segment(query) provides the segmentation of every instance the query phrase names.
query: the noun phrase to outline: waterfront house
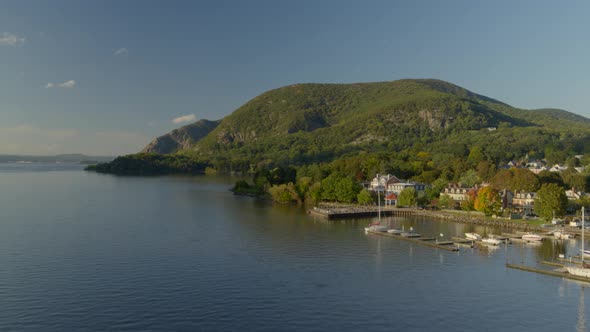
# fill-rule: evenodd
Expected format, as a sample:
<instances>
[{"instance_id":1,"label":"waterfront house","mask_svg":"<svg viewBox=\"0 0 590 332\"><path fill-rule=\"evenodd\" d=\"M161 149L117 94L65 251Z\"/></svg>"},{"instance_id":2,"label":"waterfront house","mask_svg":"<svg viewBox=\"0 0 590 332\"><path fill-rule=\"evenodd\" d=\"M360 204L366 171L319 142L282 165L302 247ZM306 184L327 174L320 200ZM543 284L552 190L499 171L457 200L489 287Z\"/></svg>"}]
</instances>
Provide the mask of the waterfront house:
<instances>
[{"instance_id":1,"label":"waterfront house","mask_svg":"<svg viewBox=\"0 0 590 332\"><path fill-rule=\"evenodd\" d=\"M452 198L456 205L456 207L461 207L464 203L468 201L470 196L473 192L477 192L478 187L465 187L454 184L449 184L441 193L441 195L447 195Z\"/></svg>"},{"instance_id":2,"label":"waterfront house","mask_svg":"<svg viewBox=\"0 0 590 332\"><path fill-rule=\"evenodd\" d=\"M548 170L551 172L557 172L559 173L568 169L568 166L557 164L556 164Z\"/></svg>"},{"instance_id":3,"label":"waterfront house","mask_svg":"<svg viewBox=\"0 0 590 332\"><path fill-rule=\"evenodd\" d=\"M402 181L394 183L389 183L386 188L388 193L394 193L398 196L404 189L409 188L413 188L418 192L423 192L425 189L426 185L421 183L410 181Z\"/></svg>"},{"instance_id":4,"label":"waterfront house","mask_svg":"<svg viewBox=\"0 0 590 332\"><path fill-rule=\"evenodd\" d=\"M565 191L565 194L569 201L570 200L577 200L587 195L584 192L580 191L578 191L574 188Z\"/></svg>"},{"instance_id":5,"label":"waterfront house","mask_svg":"<svg viewBox=\"0 0 590 332\"><path fill-rule=\"evenodd\" d=\"M388 185L391 184L400 182L402 181L393 175L389 174L385 175L381 175L377 174L375 178L370 182L369 187L368 189L372 191L381 191L381 192L385 191Z\"/></svg>"},{"instance_id":6,"label":"waterfront house","mask_svg":"<svg viewBox=\"0 0 590 332\"><path fill-rule=\"evenodd\" d=\"M525 192L521 191L515 193L512 199L512 205L515 210L523 212L532 211L534 207L534 201L536 196L536 192Z\"/></svg>"},{"instance_id":7,"label":"waterfront house","mask_svg":"<svg viewBox=\"0 0 590 332\"><path fill-rule=\"evenodd\" d=\"M397 205L398 196L394 193L388 193L385 198L385 205L393 205L393 206Z\"/></svg>"}]
</instances>

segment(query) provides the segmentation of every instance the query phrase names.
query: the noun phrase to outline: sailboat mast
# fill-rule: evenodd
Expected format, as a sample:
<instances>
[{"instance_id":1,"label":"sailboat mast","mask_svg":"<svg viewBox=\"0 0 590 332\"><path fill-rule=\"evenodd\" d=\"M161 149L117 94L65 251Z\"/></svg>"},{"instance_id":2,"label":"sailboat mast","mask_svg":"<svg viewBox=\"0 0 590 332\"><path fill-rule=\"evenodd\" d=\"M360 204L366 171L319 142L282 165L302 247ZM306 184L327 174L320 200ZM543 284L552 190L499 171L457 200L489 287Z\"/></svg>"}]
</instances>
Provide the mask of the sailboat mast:
<instances>
[{"instance_id":1,"label":"sailboat mast","mask_svg":"<svg viewBox=\"0 0 590 332\"><path fill-rule=\"evenodd\" d=\"M381 217L380 200L380 187L379 185L377 192L378 190L378 220L380 224L381 221Z\"/></svg>"}]
</instances>

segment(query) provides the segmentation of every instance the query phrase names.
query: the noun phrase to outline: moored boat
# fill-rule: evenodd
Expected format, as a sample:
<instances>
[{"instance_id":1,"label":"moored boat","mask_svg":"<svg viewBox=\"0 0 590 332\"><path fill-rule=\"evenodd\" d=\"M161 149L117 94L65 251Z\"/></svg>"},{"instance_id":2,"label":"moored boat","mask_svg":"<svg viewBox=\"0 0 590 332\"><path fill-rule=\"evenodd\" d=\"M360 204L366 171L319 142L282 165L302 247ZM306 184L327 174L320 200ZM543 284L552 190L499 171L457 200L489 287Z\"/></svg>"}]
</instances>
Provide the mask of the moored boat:
<instances>
[{"instance_id":1,"label":"moored boat","mask_svg":"<svg viewBox=\"0 0 590 332\"><path fill-rule=\"evenodd\" d=\"M576 276L587 277L585 278L590 278L590 268L585 265L584 265L580 267L570 266L566 268L568 272L569 273Z\"/></svg>"},{"instance_id":2,"label":"moored boat","mask_svg":"<svg viewBox=\"0 0 590 332\"><path fill-rule=\"evenodd\" d=\"M404 232L400 234L401 236L406 237L412 238L415 237L421 237L421 234L413 232Z\"/></svg>"},{"instance_id":3,"label":"moored boat","mask_svg":"<svg viewBox=\"0 0 590 332\"><path fill-rule=\"evenodd\" d=\"M542 241L542 236L538 235L539 234L527 233L529 234L525 234L522 236L522 240L529 242L538 241Z\"/></svg>"},{"instance_id":4,"label":"moored boat","mask_svg":"<svg viewBox=\"0 0 590 332\"><path fill-rule=\"evenodd\" d=\"M485 244L496 246L501 244L502 242L502 241L498 239L493 235L489 235L488 237L482 239L482 242Z\"/></svg>"},{"instance_id":5,"label":"moored boat","mask_svg":"<svg viewBox=\"0 0 590 332\"><path fill-rule=\"evenodd\" d=\"M399 229L388 229L387 232L391 234L394 234L398 235L403 233L406 231Z\"/></svg>"},{"instance_id":6,"label":"moored boat","mask_svg":"<svg viewBox=\"0 0 590 332\"><path fill-rule=\"evenodd\" d=\"M365 231L381 232L385 232L389 229L388 228L387 226L380 225L376 224L378 225L372 225L365 227Z\"/></svg>"},{"instance_id":7,"label":"moored boat","mask_svg":"<svg viewBox=\"0 0 590 332\"><path fill-rule=\"evenodd\" d=\"M557 231L553 232L554 237L558 239L570 239L574 237L574 236L575 235L566 233L563 231Z\"/></svg>"},{"instance_id":8,"label":"moored boat","mask_svg":"<svg viewBox=\"0 0 590 332\"><path fill-rule=\"evenodd\" d=\"M569 273L576 276L582 276L580 277L590 278L590 267L584 261L585 256L587 251L584 247L585 222L582 222L582 229L581 254L581 267L574 266L570 266L566 268ZM582 221L585 221L584 213L585 209L583 206L582 211Z\"/></svg>"},{"instance_id":9,"label":"moored boat","mask_svg":"<svg viewBox=\"0 0 590 332\"><path fill-rule=\"evenodd\" d=\"M465 233L465 237L468 239L473 240L482 240L482 236L477 233L471 232L467 232L469 233Z\"/></svg>"}]
</instances>

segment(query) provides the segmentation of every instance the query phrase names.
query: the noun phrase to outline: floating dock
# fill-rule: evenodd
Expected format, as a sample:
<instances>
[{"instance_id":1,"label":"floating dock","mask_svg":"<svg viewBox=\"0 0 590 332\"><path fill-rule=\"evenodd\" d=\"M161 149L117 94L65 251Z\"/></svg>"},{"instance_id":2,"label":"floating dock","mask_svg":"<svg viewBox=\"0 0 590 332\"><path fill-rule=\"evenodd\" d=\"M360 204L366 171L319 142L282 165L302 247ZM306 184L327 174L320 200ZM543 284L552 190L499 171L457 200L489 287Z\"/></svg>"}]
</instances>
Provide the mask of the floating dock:
<instances>
[{"instance_id":1,"label":"floating dock","mask_svg":"<svg viewBox=\"0 0 590 332\"><path fill-rule=\"evenodd\" d=\"M520 270L524 271L531 272L548 275L558 277L581 281L590 282L590 278L580 277L582 276L576 276L560 270L551 270L541 269L533 267L522 265L506 263L506 267Z\"/></svg>"},{"instance_id":2,"label":"floating dock","mask_svg":"<svg viewBox=\"0 0 590 332\"><path fill-rule=\"evenodd\" d=\"M435 238L415 237L408 237L384 232L370 231L366 231L367 233L384 236L397 239L422 245L439 249L450 251L456 251L460 250L454 245L454 242L450 241L435 241Z\"/></svg>"}]
</instances>

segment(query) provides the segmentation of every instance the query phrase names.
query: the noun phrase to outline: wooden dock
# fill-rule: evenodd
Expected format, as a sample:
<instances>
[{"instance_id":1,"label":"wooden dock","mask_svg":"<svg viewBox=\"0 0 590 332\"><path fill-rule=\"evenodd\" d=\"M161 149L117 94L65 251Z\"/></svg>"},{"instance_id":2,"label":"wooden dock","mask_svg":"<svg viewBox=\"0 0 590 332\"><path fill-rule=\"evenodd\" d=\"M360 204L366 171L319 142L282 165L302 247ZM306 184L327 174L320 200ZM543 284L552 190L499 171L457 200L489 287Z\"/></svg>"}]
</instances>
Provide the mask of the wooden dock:
<instances>
[{"instance_id":1,"label":"wooden dock","mask_svg":"<svg viewBox=\"0 0 590 332\"><path fill-rule=\"evenodd\" d=\"M450 241L444 241L439 242L435 241L435 238L415 237L407 237L399 235L387 233L388 232L367 231L368 233L397 239L417 244L435 248L450 251L456 251L460 250L455 246L454 247L454 242Z\"/></svg>"},{"instance_id":2,"label":"wooden dock","mask_svg":"<svg viewBox=\"0 0 590 332\"><path fill-rule=\"evenodd\" d=\"M372 208L323 208L315 207L308 210L308 214L320 216L329 219L359 218L374 217L378 217L378 208ZM414 209L390 208L382 208L381 212L381 216L410 216L415 214Z\"/></svg>"},{"instance_id":3,"label":"wooden dock","mask_svg":"<svg viewBox=\"0 0 590 332\"><path fill-rule=\"evenodd\" d=\"M548 275L558 277L581 281L590 282L590 278L587 278L579 276L572 275L566 272L561 271L557 270L551 270L541 269L523 265L514 264L506 263L506 267L520 270L524 271L531 272Z\"/></svg>"}]
</instances>

